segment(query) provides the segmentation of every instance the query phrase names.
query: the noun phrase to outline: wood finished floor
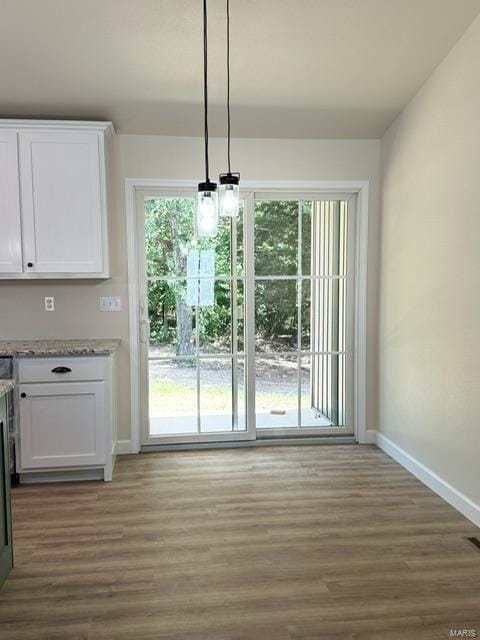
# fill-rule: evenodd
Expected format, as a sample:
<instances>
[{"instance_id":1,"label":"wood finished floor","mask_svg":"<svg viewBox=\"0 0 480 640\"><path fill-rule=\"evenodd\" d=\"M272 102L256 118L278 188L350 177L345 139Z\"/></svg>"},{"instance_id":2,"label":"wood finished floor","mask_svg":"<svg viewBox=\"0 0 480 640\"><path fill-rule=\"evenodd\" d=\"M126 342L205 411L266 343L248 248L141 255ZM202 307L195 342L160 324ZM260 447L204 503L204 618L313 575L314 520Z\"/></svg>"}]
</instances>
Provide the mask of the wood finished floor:
<instances>
[{"instance_id":1,"label":"wood finished floor","mask_svg":"<svg viewBox=\"0 0 480 640\"><path fill-rule=\"evenodd\" d=\"M0 594L0 639L5 640L279 640L336 639L415 640L448 638L450 629L476 629L480 638L480 551L464 538L480 535L480 531L375 446L280 447L153 454L119 457L112 484L100 482L18 487L13 492L16 566Z\"/></svg>"}]
</instances>

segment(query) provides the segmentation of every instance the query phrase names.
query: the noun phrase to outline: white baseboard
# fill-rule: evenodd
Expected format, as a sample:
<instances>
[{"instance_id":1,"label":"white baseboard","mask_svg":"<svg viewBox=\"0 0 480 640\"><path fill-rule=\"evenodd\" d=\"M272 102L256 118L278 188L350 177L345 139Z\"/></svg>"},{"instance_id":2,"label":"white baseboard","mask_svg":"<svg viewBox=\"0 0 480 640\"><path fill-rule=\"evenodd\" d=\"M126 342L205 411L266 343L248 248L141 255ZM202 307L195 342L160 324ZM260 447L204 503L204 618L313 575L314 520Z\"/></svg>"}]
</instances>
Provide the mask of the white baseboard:
<instances>
[{"instance_id":1,"label":"white baseboard","mask_svg":"<svg viewBox=\"0 0 480 640\"><path fill-rule=\"evenodd\" d=\"M480 506L456 489L430 469L412 456L378 431L369 430L370 435L381 449L457 510L477 526L480 527Z\"/></svg>"},{"instance_id":2,"label":"white baseboard","mask_svg":"<svg viewBox=\"0 0 480 640\"><path fill-rule=\"evenodd\" d=\"M378 433L376 430L372 429L367 429L365 432L364 439L362 443L363 444L377 444L377 437Z\"/></svg>"},{"instance_id":3,"label":"white baseboard","mask_svg":"<svg viewBox=\"0 0 480 640\"><path fill-rule=\"evenodd\" d=\"M137 453L132 451L132 441L130 440L117 440L115 450L116 455L122 455L126 454Z\"/></svg>"}]
</instances>

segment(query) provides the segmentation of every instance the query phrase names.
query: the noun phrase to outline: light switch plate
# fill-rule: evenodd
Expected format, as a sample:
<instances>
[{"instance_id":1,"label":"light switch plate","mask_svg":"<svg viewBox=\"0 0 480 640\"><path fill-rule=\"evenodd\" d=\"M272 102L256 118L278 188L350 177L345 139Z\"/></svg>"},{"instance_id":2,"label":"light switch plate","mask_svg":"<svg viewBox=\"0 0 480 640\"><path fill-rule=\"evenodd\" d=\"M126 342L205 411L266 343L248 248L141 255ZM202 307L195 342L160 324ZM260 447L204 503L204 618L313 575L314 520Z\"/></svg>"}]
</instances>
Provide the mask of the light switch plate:
<instances>
[{"instance_id":1,"label":"light switch plate","mask_svg":"<svg viewBox=\"0 0 480 640\"><path fill-rule=\"evenodd\" d=\"M54 311L55 308L54 303L54 297L52 296L47 297L47 295L44 299L45 310L48 311Z\"/></svg>"},{"instance_id":2,"label":"light switch plate","mask_svg":"<svg viewBox=\"0 0 480 640\"><path fill-rule=\"evenodd\" d=\"M100 299L100 311L112 312L116 312L121 311L121 296L101 296Z\"/></svg>"}]
</instances>

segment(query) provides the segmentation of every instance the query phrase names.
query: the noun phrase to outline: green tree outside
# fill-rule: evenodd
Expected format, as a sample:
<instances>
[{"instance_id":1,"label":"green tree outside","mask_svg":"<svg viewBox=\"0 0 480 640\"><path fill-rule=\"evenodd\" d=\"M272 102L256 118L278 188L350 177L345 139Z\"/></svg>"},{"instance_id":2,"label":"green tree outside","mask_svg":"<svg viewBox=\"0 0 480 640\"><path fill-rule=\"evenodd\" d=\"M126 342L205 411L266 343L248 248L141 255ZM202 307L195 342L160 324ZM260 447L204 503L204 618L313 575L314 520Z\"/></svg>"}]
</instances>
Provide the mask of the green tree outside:
<instances>
[{"instance_id":1,"label":"green tree outside","mask_svg":"<svg viewBox=\"0 0 480 640\"><path fill-rule=\"evenodd\" d=\"M160 347L169 346L178 355L192 355L195 350L195 319L192 307L186 304L186 280L169 280L169 278L186 276L186 258L189 250L214 248L216 257L215 268L216 276L231 276L230 234L230 218L221 218L216 238L197 239L195 232L195 200L187 198L152 198L145 201L145 238L148 285L148 307L152 345ZM255 206L255 275L296 275L298 268L298 201L258 201ZM282 344L287 348L294 348L297 340L297 291L295 281L257 281L255 294L256 302L256 333L260 340ZM231 332L231 290L229 281L215 281L215 304L211 307L202 307L200 317L200 341L220 350ZM243 224L240 216L237 225L237 275L243 276ZM309 233L310 225L308 205L304 213L303 235ZM237 305L243 307L243 285L238 287ZM302 265L307 264L310 257L303 256Z\"/></svg>"}]
</instances>

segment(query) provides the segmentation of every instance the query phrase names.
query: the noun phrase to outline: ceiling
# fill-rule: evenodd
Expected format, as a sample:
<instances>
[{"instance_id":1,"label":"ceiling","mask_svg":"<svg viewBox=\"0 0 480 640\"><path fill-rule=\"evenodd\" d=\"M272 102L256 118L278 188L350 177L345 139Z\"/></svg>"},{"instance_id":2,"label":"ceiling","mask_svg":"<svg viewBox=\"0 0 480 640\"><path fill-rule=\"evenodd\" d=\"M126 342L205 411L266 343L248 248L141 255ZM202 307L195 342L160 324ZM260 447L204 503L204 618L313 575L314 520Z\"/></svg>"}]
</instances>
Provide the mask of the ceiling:
<instances>
[{"instance_id":1,"label":"ceiling","mask_svg":"<svg viewBox=\"0 0 480 640\"><path fill-rule=\"evenodd\" d=\"M350 138L379 137L439 63L480 11L480 0L231 0L232 135L240 137ZM0 45L0 116L47 117L113 120L118 132L194 136L202 132L202 45L201 0L1 0ZM225 134L224 0L209 0L211 135Z\"/></svg>"}]
</instances>

